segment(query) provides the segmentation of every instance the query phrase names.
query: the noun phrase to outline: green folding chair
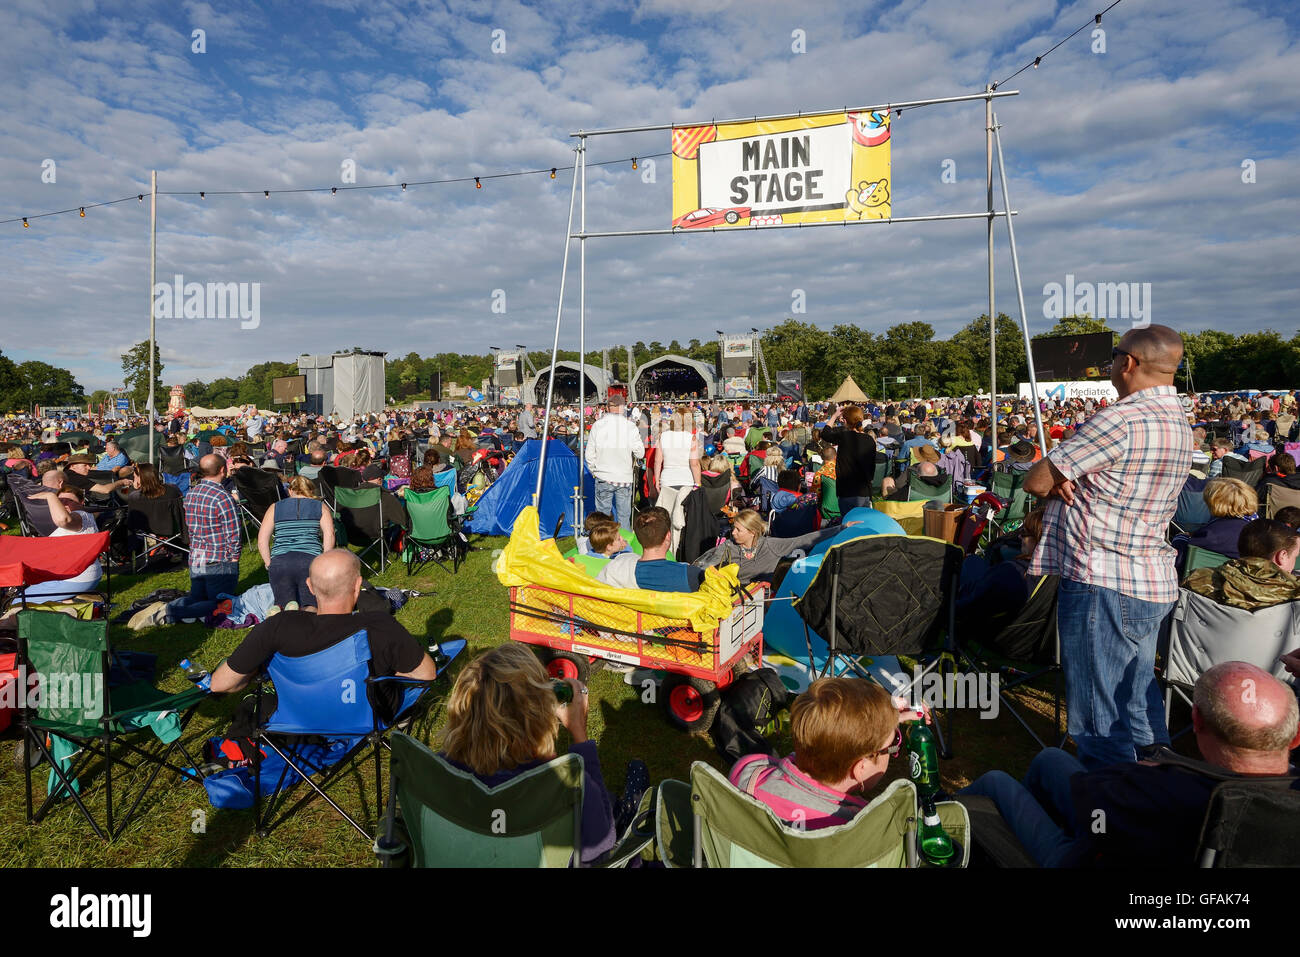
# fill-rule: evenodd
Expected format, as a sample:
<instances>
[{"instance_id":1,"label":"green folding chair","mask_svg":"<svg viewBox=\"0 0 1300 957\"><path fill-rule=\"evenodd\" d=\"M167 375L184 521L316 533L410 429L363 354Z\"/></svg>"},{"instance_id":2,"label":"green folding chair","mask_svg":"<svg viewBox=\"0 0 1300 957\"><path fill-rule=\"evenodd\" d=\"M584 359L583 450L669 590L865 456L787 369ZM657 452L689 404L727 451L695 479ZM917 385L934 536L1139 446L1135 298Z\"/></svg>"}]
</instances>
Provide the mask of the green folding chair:
<instances>
[{"instance_id":1,"label":"green folding chair","mask_svg":"<svg viewBox=\"0 0 1300 957\"><path fill-rule=\"evenodd\" d=\"M656 816L656 845L659 857L669 867L695 867L898 868L919 866L915 839L919 812L916 786L908 779L896 779L850 821L842 825L810 830L783 823L769 807L733 786L718 770L703 762L692 763L690 783L668 780L659 786ZM937 803L940 820L950 837L962 846L961 868L969 862L971 826L965 807L952 801Z\"/></svg>"},{"instance_id":2,"label":"green folding chair","mask_svg":"<svg viewBox=\"0 0 1300 957\"><path fill-rule=\"evenodd\" d=\"M450 488L439 487L427 492L413 492L408 490L405 500L410 526L403 538L402 559L406 565L408 576L432 562L447 572L445 560L452 561L451 573L455 574L464 556L468 544L452 511Z\"/></svg>"},{"instance_id":3,"label":"green folding chair","mask_svg":"<svg viewBox=\"0 0 1300 957\"><path fill-rule=\"evenodd\" d=\"M985 535L988 541L1019 527L1033 506L1034 499L1023 487L1027 471L993 471L990 478L990 491L1005 503L1002 509L991 517Z\"/></svg>"},{"instance_id":4,"label":"green folding chair","mask_svg":"<svg viewBox=\"0 0 1300 957\"><path fill-rule=\"evenodd\" d=\"M1201 568L1218 568L1230 560L1227 556L1209 549L1193 546L1188 546L1183 573L1184 577L1194 571Z\"/></svg>"},{"instance_id":5,"label":"green folding chair","mask_svg":"<svg viewBox=\"0 0 1300 957\"><path fill-rule=\"evenodd\" d=\"M908 501L936 501L946 504L950 503L952 499L953 480L951 475L947 475L943 484L939 486L932 486L915 478L908 483Z\"/></svg>"},{"instance_id":6,"label":"green folding chair","mask_svg":"<svg viewBox=\"0 0 1300 957\"><path fill-rule=\"evenodd\" d=\"M819 508L823 526L833 525L839 522L842 516L839 508L837 490L837 482L835 478L823 476L821 479Z\"/></svg>"},{"instance_id":7,"label":"green folding chair","mask_svg":"<svg viewBox=\"0 0 1300 957\"><path fill-rule=\"evenodd\" d=\"M471 773L459 769L410 736L395 731L391 737L391 786L383 840L375 845L381 863L392 863L409 849L409 864L416 867L566 867L579 862L585 765L580 754L568 753L495 787L486 786ZM653 844L653 791L648 791L635 819L614 849L599 862L598 867L622 866Z\"/></svg>"},{"instance_id":8,"label":"green folding chair","mask_svg":"<svg viewBox=\"0 0 1300 957\"><path fill-rule=\"evenodd\" d=\"M27 823L39 823L65 795L69 796L99 837L112 842L125 831L163 768L186 780L197 780L197 772L188 771L168 760L178 750L191 769L199 766L182 743L183 732L207 691L194 687L173 695L159 690L146 680L110 688L110 653L105 620L80 620L58 612L25 610L18 615L19 657L39 676L40 696L35 708L28 699L21 712L27 752L36 750L50 762L47 796L39 808L33 809L32 762L25 762ZM97 757L103 759L104 824L99 822L86 803L77 780ZM123 816L115 825L114 810L116 773L122 768L143 775L145 764L153 767Z\"/></svg>"}]
</instances>

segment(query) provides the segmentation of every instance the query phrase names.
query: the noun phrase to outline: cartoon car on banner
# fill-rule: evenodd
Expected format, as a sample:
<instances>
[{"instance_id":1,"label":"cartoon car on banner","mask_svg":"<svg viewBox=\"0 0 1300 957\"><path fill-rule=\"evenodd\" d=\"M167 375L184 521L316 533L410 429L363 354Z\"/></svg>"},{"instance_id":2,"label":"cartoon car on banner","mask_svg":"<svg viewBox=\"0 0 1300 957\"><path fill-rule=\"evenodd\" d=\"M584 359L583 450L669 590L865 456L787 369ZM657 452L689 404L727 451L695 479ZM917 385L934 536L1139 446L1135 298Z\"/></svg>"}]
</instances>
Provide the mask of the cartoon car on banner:
<instances>
[{"instance_id":1,"label":"cartoon car on banner","mask_svg":"<svg viewBox=\"0 0 1300 957\"><path fill-rule=\"evenodd\" d=\"M672 224L672 228L703 228L727 225L736 225L741 219L750 219L751 207L711 208L698 209L682 215L674 220Z\"/></svg>"},{"instance_id":2,"label":"cartoon car on banner","mask_svg":"<svg viewBox=\"0 0 1300 957\"><path fill-rule=\"evenodd\" d=\"M888 111L870 111L861 113L850 112L846 114L848 120L851 125L854 139L857 143L867 147L877 146L888 141L890 137L889 115Z\"/></svg>"}]
</instances>

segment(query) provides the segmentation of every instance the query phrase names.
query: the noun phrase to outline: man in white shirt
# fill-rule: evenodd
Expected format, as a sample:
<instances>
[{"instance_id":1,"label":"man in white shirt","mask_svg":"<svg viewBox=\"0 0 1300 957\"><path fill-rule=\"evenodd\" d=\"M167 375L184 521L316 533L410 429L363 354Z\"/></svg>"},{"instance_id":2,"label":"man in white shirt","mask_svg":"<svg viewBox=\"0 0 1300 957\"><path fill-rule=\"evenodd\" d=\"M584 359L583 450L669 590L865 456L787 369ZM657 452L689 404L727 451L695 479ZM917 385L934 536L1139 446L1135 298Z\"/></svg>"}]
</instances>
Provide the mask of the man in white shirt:
<instances>
[{"instance_id":1,"label":"man in white shirt","mask_svg":"<svg viewBox=\"0 0 1300 957\"><path fill-rule=\"evenodd\" d=\"M595 481L595 510L613 515L624 529L632 530L632 491L635 479L634 466L636 460L644 460L645 450L638 429L624 416L624 406L622 398L613 398L609 404L609 411L600 417L592 427L588 438L586 461Z\"/></svg>"}]
</instances>

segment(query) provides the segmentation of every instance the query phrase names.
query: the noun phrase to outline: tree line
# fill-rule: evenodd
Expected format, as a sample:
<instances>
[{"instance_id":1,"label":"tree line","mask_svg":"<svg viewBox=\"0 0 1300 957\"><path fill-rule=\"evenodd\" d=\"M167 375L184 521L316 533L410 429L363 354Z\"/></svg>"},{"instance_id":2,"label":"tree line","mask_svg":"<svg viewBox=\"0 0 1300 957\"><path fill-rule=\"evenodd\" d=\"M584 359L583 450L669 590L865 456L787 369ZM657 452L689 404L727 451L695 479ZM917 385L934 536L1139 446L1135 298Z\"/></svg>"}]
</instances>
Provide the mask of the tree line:
<instances>
[{"instance_id":1,"label":"tree line","mask_svg":"<svg viewBox=\"0 0 1300 957\"><path fill-rule=\"evenodd\" d=\"M825 328L790 318L761 334L761 345L772 380L779 369L803 372L805 394L814 399L829 397L850 374L868 396L908 398L917 390L914 383L896 384L898 377L919 377L925 395L967 395L989 388L989 319L984 314L943 340L929 323L918 321L897 324L878 334L849 323ZM1248 388L1287 389L1300 383L1300 331L1290 339L1271 329L1238 334L1213 329L1183 334L1187 358L1176 379L1179 390L1226 391ZM23 412L37 405L91 405L95 410L112 405L113 396L103 389L88 394L70 371L36 359L17 363L0 352L0 412ZM399 404L438 398L431 391L438 380L477 387L492 374L493 356L446 352L426 357L413 352L386 361L386 395ZM296 360L259 362L240 376L184 382L186 404L213 408L251 404L270 408L273 378L298 374ZM720 357L717 340L629 342L608 347L611 373L616 382L627 379L629 345L636 367L663 355L680 355L716 366ZM996 317L998 391L1013 392L1029 375L1020 325L1003 313ZM136 410L147 408L149 343L141 341L122 356L123 381ZM1111 332L1117 342L1120 334L1101 319L1070 315L1035 337ZM163 411L169 401L160 353L155 349L155 407ZM547 350L529 351L532 366L544 369L551 357ZM585 362L600 368L604 349L586 352ZM560 360L578 361L577 350L559 350Z\"/></svg>"}]
</instances>

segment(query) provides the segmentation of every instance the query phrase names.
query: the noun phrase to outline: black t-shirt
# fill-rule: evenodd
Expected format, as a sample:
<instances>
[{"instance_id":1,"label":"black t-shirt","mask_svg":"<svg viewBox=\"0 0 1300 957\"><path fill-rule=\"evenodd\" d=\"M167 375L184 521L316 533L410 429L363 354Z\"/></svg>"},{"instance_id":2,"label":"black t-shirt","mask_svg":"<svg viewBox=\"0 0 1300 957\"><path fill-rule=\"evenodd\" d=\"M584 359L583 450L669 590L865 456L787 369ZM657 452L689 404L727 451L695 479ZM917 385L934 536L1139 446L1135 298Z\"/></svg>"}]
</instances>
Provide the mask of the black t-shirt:
<instances>
[{"instance_id":1,"label":"black t-shirt","mask_svg":"<svg viewBox=\"0 0 1300 957\"><path fill-rule=\"evenodd\" d=\"M836 494L842 498L856 497L870 497L876 464L876 442L870 435L837 426L822 429L822 439L837 446L836 467Z\"/></svg>"},{"instance_id":2,"label":"black t-shirt","mask_svg":"<svg viewBox=\"0 0 1300 957\"><path fill-rule=\"evenodd\" d=\"M387 676L413 672L422 662L425 650L413 636L387 612L365 612L349 615L322 615L301 611L286 611L270 618L253 628L226 662L230 668L240 675L256 674L276 653L292 658L305 656L331 647L363 629L367 631L371 652L371 675ZM376 686L377 696L371 699L386 717L392 716L406 688L396 683L384 683Z\"/></svg>"}]
</instances>

